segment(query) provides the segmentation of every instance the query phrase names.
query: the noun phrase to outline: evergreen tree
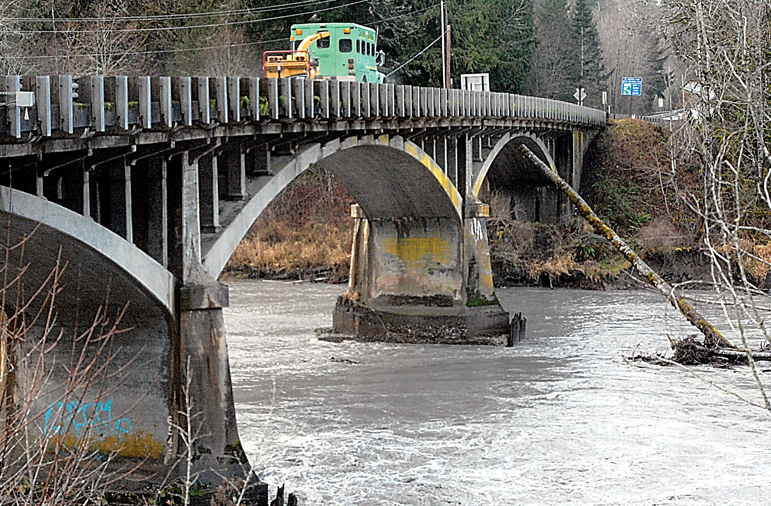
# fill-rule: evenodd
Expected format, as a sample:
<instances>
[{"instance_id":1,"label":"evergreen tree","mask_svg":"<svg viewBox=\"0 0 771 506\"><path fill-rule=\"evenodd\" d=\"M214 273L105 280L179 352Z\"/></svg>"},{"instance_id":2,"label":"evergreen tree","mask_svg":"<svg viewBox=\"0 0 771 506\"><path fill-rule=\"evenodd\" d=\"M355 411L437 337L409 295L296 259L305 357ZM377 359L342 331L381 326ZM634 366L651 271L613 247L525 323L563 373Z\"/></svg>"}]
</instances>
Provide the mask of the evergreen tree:
<instances>
[{"instance_id":1,"label":"evergreen tree","mask_svg":"<svg viewBox=\"0 0 771 506\"><path fill-rule=\"evenodd\" d=\"M451 9L449 17L452 27L453 48L452 55L453 74L457 79L461 73L490 73L491 88L495 91L504 92L524 92L535 42L531 0L457 0L449 4Z\"/></svg>"},{"instance_id":2,"label":"evergreen tree","mask_svg":"<svg viewBox=\"0 0 771 506\"><path fill-rule=\"evenodd\" d=\"M576 0L572 13L572 44L576 57L572 73L574 88L585 88L586 98L583 103L585 106L602 107L601 93L604 89L606 77L599 37L591 8L587 0Z\"/></svg>"},{"instance_id":3,"label":"evergreen tree","mask_svg":"<svg viewBox=\"0 0 771 506\"><path fill-rule=\"evenodd\" d=\"M573 101L572 95L574 91L572 73L576 56L572 43L572 33L567 0L541 0L534 6L535 12L535 32L537 41L528 78L527 92L534 95L558 100Z\"/></svg>"}]
</instances>

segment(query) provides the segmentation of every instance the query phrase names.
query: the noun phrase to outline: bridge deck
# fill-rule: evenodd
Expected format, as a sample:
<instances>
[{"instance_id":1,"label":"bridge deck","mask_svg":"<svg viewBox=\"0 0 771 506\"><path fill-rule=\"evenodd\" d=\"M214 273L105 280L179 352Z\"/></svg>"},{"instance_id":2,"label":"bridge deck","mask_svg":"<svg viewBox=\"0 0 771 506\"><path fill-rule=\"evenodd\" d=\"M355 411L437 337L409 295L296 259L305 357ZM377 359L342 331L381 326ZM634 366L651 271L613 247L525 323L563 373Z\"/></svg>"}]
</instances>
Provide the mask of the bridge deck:
<instances>
[{"instance_id":1,"label":"bridge deck","mask_svg":"<svg viewBox=\"0 0 771 506\"><path fill-rule=\"evenodd\" d=\"M6 108L0 109L0 145L6 145L0 156L17 156L24 153L24 148L9 148L8 144L23 142L37 144L41 141L72 138L103 137L98 147L126 144L121 137L134 136L143 131L166 132L165 139L198 137L208 130L219 128L221 135L228 135L227 126L236 134L304 131L357 130L363 129L479 126L484 120L495 123L509 121L547 128L604 127L606 118L603 111L548 99L503 93L341 81L313 81L302 79L264 79L253 77L207 77L5 76L0 78L0 86L9 98ZM14 103L14 93L22 90L34 92L35 105L26 109ZM65 143L55 150L68 150Z\"/></svg>"}]
</instances>

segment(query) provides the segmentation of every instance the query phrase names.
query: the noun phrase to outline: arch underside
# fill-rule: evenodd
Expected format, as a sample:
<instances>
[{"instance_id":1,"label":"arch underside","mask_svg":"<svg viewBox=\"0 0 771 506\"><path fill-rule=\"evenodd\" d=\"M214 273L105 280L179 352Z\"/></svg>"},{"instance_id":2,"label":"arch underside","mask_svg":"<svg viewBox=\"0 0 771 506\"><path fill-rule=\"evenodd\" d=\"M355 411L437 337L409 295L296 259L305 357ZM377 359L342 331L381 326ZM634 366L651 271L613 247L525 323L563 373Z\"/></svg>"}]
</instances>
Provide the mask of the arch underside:
<instances>
[{"instance_id":1,"label":"arch underside","mask_svg":"<svg viewBox=\"0 0 771 506\"><path fill-rule=\"evenodd\" d=\"M22 321L25 329L20 341L19 370L26 372L17 376L19 395L31 399L30 414L36 417L35 425L45 437L83 433L101 449L129 457L162 457L167 430L167 419L172 410L169 404L170 370L174 332L171 308L128 270L102 252L119 245L132 254L144 253L103 227L56 204L1 187L0 218L5 227L4 250L0 258L6 289L3 294L6 314L19 317L10 327L17 329ZM54 226L61 217L72 220L71 226L80 228L79 236L95 233L90 244ZM162 266L148 268L147 275L157 275ZM84 421L73 417L75 412L82 415ZM38 200L28 206L25 198ZM134 262L144 265L146 258ZM100 422L92 422L98 413Z\"/></svg>"},{"instance_id":2,"label":"arch underside","mask_svg":"<svg viewBox=\"0 0 771 506\"><path fill-rule=\"evenodd\" d=\"M56 266L57 258L64 269L62 281L68 288L56 296L60 303L58 311L63 315L81 306L96 307L105 306L122 307L129 303L128 315L136 311L140 314L152 313L166 318L174 314L174 293L175 281L170 272L134 245L92 220L59 205L26 193L0 186L0 215L7 226L8 266L11 270L23 264L26 269L24 277L25 293L29 293L30 287L40 286Z\"/></svg>"},{"instance_id":3,"label":"arch underside","mask_svg":"<svg viewBox=\"0 0 771 506\"><path fill-rule=\"evenodd\" d=\"M461 198L456 188L433 160L414 144L401 138L384 135L379 137L350 138L310 146L299 153L264 185L212 244L204 247L204 267L213 278L218 277L230 257L253 223L276 196L298 176L314 164L329 170L346 188L369 219L424 218L449 218L461 223Z\"/></svg>"},{"instance_id":4,"label":"arch underside","mask_svg":"<svg viewBox=\"0 0 771 506\"><path fill-rule=\"evenodd\" d=\"M560 220L567 210L564 200L549 180L521 151L521 146L525 145L543 161L557 172L557 165L543 140L533 134L505 134L491 151L476 177L473 193L477 198L488 200L491 192L507 198L514 218L524 221L555 222Z\"/></svg>"},{"instance_id":5,"label":"arch underside","mask_svg":"<svg viewBox=\"0 0 771 506\"><path fill-rule=\"evenodd\" d=\"M513 135L507 133L498 141L485 161L480 171L476 176L473 191L474 195L478 197L485 182L495 188L513 188L519 186L547 186L552 183L520 151L521 145L525 145L542 160L554 169L555 164L546 146L541 139L534 135L524 134Z\"/></svg>"}]
</instances>

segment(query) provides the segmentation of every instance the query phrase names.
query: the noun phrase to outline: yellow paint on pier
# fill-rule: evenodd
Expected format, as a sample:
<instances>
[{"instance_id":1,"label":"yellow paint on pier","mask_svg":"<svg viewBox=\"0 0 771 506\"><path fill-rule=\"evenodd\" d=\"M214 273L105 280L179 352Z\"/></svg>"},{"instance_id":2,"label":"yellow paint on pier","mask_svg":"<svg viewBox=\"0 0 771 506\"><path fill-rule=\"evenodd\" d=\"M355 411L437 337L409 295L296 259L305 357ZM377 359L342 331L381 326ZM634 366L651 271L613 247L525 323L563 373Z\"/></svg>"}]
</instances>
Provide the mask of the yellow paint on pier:
<instances>
[{"instance_id":1,"label":"yellow paint on pier","mask_svg":"<svg viewBox=\"0 0 771 506\"><path fill-rule=\"evenodd\" d=\"M49 451L55 451L59 448L71 449L86 444L90 450L95 450L103 454L110 453L120 457L153 458L161 458L164 450L164 443L156 439L149 433L142 431L138 431L121 437L111 436L100 438L89 437L88 439L79 438L75 433L53 436L49 441Z\"/></svg>"},{"instance_id":2,"label":"yellow paint on pier","mask_svg":"<svg viewBox=\"0 0 771 506\"><path fill-rule=\"evenodd\" d=\"M405 238L401 239L383 239L381 245L385 251L397 257L410 267L414 267L427 262L443 264L449 264L452 257L452 248L448 240L439 238Z\"/></svg>"}]
</instances>

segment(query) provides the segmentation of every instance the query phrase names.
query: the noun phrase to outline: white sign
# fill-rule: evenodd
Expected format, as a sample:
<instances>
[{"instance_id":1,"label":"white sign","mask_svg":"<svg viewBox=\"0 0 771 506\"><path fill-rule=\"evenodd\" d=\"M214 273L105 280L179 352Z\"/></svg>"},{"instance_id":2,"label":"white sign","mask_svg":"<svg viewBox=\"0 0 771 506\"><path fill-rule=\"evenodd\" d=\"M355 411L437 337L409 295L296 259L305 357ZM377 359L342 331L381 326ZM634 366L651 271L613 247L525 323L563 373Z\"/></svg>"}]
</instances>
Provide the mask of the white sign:
<instances>
[{"instance_id":1,"label":"white sign","mask_svg":"<svg viewBox=\"0 0 771 506\"><path fill-rule=\"evenodd\" d=\"M576 91L573 96L578 102L580 104L582 104L584 99L586 98L585 88L581 87L583 88L576 88Z\"/></svg>"},{"instance_id":2,"label":"white sign","mask_svg":"<svg viewBox=\"0 0 771 506\"><path fill-rule=\"evenodd\" d=\"M461 89L465 90L484 91L490 91L489 77L489 73L481 73L477 74L461 74Z\"/></svg>"}]
</instances>

